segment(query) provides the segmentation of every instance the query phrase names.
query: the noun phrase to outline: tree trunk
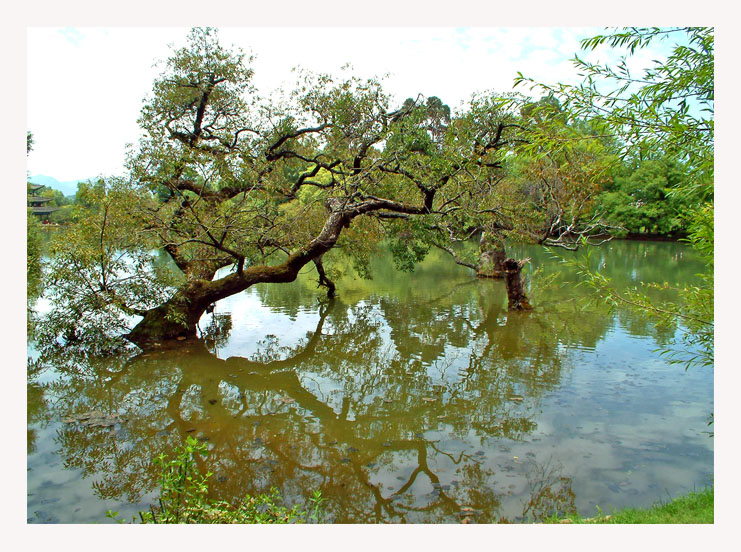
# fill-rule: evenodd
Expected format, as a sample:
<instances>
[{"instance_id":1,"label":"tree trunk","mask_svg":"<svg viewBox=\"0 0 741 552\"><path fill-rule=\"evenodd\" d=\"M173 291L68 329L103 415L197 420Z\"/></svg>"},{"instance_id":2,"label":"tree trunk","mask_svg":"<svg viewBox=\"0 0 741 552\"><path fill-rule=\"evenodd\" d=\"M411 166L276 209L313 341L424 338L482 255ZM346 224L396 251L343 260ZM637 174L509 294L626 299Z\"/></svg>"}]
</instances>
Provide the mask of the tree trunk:
<instances>
[{"instance_id":1,"label":"tree trunk","mask_svg":"<svg viewBox=\"0 0 741 552\"><path fill-rule=\"evenodd\" d=\"M480 241L480 255L478 264L476 268L476 276L482 278L504 278L506 271L504 264L506 258L506 254L503 241L495 232L483 232Z\"/></svg>"},{"instance_id":2,"label":"tree trunk","mask_svg":"<svg viewBox=\"0 0 741 552\"><path fill-rule=\"evenodd\" d=\"M322 229L314 239L287 257L283 263L271 266L254 266L242 269L214 281L203 279L193 279L176 292L172 298L163 304L146 312L143 318L126 337L137 345L144 347L154 342L194 336L196 332L196 325L206 308L220 300L243 291L257 283L282 283L294 281L303 267L310 262L317 261L321 284L328 288L328 296L334 296L334 284L323 273L320 257L335 245L343 228L347 227L355 216L380 209L421 214L424 208L409 207L386 200L375 199L349 206L337 198L329 198L327 202L329 215Z\"/></svg>"},{"instance_id":3,"label":"tree trunk","mask_svg":"<svg viewBox=\"0 0 741 552\"><path fill-rule=\"evenodd\" d=\"M322 261L322 255L313 260L319 276L319 286L327 287L327 297L331 299L335 297L336 293L336 287L334 283L327 275L324 269Z\"/></svg>"},{"instance_id":4,"label":"tree trunk","mask_svg":"<svg viewBox=\"0 0 741 552\"><path fill-rule=\"evenodd\" d=\"M161 305L146 312L142 320L125 337L143 348L152 343L180 338L194 337L196 333L196 325L208 307L214 302L208 286L199 285L199 282L193 282L183 289L177 291L171 299Z\"/></svg>"},{"instance_id":5,"label":"tree trunk","mask_svg":"<svg viewBox=\"0 0 741 552\"><path fill-rule=\"evenodd\" d=\"M232 273L217 280L211 281L199 279L190 281L180 289L166 302L146 312L143 318L125 338L142 347L154 342L195 336L197 323L208 307L220 300L245 290L255 284L268 282L277 283L291 282L295 280L301 268L312 260L311 252L304 249L291 255L282 264L274 266L256 266Z\"/></svg>"},{"instance_id":6,"label":"tree trunk","mask_svg":"<svg viewBox=\"0 0 741 552\"><path fill-rule=\"evenodd\" d=\"M482 278L502 278L505 276L506 272L504 265L506 258L506 253L504 249L497 248L495 249L489 249L481 252L479 263L476 270L476 276Z\"/></svg>"},{"instance_id":7,"label":"tree trunk","mask_svg":"<svg viewBox=\"0 0 741 552\"><path fill-rule=\"evenodd\" d=\"M521 274L522 268L530 259L517 260L509 258L504 261L504 266L506 273L506 286L508 297L508 310L531 310L532 308L525 294Z\"/></svg>"}]
</instances>

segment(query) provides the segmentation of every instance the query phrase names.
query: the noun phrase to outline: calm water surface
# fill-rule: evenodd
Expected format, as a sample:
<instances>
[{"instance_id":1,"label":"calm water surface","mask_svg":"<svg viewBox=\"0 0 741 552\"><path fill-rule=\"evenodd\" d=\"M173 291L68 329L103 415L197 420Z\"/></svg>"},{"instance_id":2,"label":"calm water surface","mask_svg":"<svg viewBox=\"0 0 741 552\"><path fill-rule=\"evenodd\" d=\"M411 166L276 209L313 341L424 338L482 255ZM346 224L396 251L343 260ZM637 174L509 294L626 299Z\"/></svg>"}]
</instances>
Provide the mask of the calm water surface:
<instances>
[{"instance_id":1,"label":"calm water surface","mask_svg":"<svg viewBox=\"0 0 741 552\"><path fill-rule=\"evenodd\" d=\"M214 314L201 319L204 340L181 343L179 348L98 360L69 354L46 357L29 348L27 514L29 523L105 523L105 510L117 510L128 520L157 496L157 474L150 460L192 435L207 442L211 452L201 466L213 472L212 495L225 499L276 487L289 503L304 502L318 488L326 499L327 522L449 523L536 520L555 511L577 510L585 517L614 507L647 506L713 482L713 439L708 436L707 418L713 410L713 368L670 366L658 350L676 337L681 329L661 327L625 310L610 313L577 300L588 292L573 284L574 277L540 248L521 248L516 255L529 257L534 313L507 313L503 281L473 279L470 271L433 252L413 274L395 272L388 259L377 259L372 282L347 274L338 280L339 297L330 303L316 287L316 275L309 271L292 284L262 285L218 303ZM696 283L701 266L686 247L677 243L613 242L595 252L593 261L620 286L635 286L639 281ZM63 419L90 410L123 416L112 428L86 428Z\"/></svg>"}]
</instances>

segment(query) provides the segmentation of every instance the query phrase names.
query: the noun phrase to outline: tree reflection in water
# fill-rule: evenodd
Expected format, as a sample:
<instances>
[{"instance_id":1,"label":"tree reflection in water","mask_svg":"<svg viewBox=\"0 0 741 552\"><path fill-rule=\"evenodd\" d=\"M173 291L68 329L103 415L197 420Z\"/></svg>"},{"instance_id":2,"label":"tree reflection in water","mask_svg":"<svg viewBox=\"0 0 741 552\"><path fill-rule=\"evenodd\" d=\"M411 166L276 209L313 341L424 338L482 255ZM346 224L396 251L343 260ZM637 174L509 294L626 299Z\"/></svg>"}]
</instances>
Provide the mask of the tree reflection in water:
<instances>
[{"instance_id":1,"label":"tree reflection in water","mask_svg":"<svg viewBox=\"0 0 741 552\"><path fill-rule=\"evenodd\" d=\"M221 499L277 487L289 501L300 500L319 488L327 499L328 519L340 522L443 522L536 519L573 508L572 482L567 476L578 472L569 449L552 449L562 435L536 442L551 432L561 404L570 400L568 379L576 357L588 362L577 374L587 385L594 380L590 354L612 327L662 345L674 337L672 328L663 328L619 310L613 314L582 308L574 298L580 293L558 263L549 262L541 250L513 252L514 256L531 257L544 276L557 275L552 287L531 290L539 308L533 313L508 313L502 283L479 280L431 256L411 277L393 271L387 259L374 265L374 282L352 279L340 282L340 298L316 308L316 279L304 274L293 285L257 286L248 297L218 303L215 315L201 319L201 341L178 342L178 348L141 354L136 350L101 359L68 348L44 350L28 367L28 446L33 509L62 495L59 488L45 490L50 455L57 455L93 483L97 497L146 506L157 496L157 472L150 462L157 454L168 453L189 434L207 440L211 453L201 466L215 472L210 490ZM683 278L698 270L689 262L675 260L680 246L614 243L593 258L618 285L634 285L633 277L651 282L669 272ZM300 340L261 334L243 327L244 306L262 311L251 326L283 324L310 329ZM124 415L127 420L111 429L62 423L65 417L93 410ZM579 396L584 404L565 413L597 407L592 429L608 414L599 408L612 389L602 386L592 402L587 388ZM596 369L616 367L612 377L623 374L617 360L593 364ZM581 442L594 446L594 435L572 435ZM73 504L79 488L75 487L61 499ZM39 441L58 427L55 444ZM571 473L562 474L558 460L570 466ZM589 476L606 474L605 463ZM656 272L645 259L658 260ZM591 449L582 459L592 463Z\"/></svg>"},{"instance_id":2,"label":"tree reflection in water","mask_svg":"<svg viewBox=\"0 0 741 552\"><path fill-rule=\"evenodd\" d=\"M562 466L549 457L544 463L540 464L530 461L526 475L529 489L529 498L523 509L522 517L538 522L553 516L563 516L576 512L575 501L575 495L572 489L572 480L562 474Z\"/></svg>"},{"instance_id":3,"label":"tree reflection in water","mask_svg":"<svg viewBox=\"0 0 741 552\"><path fill-rule=\"evenodd\" d=\"M228 336L232 320L225 314L213 317L201 340L182 342L174 349L98 359L78 355L63 349L45 351L33 365L35 374L49 367L60 375L50 383L32 385L36 396L28 408L46 411L34 417L60 420L68 415L93 410L126 415L126 421L110 429L63 425L57 437L66 466L80 469L93 483L97 496L132 502L152 500L158 482L152 459L161 452L167 453L190 434L208 442L211 453L200 466L213 472L211 493L226 499L277 487L288 501L300 500L318 488L326 498L328 519L338 522L455 522L466 518L493 523L505 516L500 507L514 475L524 481L536 462L513 463L498 452L507 441L523 439L536 428L535 415L540 397L559 383L567 358L559 340L559 316L543 316L535 326L526 314L507 314L499 297L483 298L454 314L444 299L419 306L412 321L393 300L362 301L350 306L337 299L319 306L315 330L292 348L281 347L277 339L268 335L252 358L218 358L218 347ZM567 479L540 478L522 515L537 517L547 504L568 498ZM589 327L587 339L605 331L606 321L601 328ZM547 491L555 481L561 490Z\"/></svg>"}]
</instances>

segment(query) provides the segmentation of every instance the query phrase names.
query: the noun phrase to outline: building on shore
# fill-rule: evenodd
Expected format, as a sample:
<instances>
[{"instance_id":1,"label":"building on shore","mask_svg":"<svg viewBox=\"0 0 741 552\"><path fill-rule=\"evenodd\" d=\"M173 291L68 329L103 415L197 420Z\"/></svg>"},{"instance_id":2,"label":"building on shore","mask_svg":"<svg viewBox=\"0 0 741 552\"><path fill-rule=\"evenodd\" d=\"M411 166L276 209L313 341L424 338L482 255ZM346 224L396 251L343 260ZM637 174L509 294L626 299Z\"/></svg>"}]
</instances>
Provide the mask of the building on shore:
<instances>
[{"instance_id":1,"label":"building on shore","mask_svg":"<svg viewBox=\"0 0 741 552\"><path fill-rule=\"evenodd\" d=\"M57 207L52 207L47 204L54 200L51 198L43 197L40 195L45 186L37 184L27 183L27 206L29 210L43 222L49 222L49 215L60 209Z\"/></svg>"}]
</instances>

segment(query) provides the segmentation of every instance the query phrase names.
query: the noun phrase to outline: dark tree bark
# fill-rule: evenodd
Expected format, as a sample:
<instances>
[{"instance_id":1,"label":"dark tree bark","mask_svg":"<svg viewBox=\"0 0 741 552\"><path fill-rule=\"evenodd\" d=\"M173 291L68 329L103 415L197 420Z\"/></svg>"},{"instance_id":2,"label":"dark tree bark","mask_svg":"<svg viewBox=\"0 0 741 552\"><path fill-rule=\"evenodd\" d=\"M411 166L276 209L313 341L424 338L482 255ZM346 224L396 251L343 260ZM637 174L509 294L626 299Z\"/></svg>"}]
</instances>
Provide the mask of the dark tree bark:
<instances>
[{"instance_id":1,"label":"dark tree bark","mask_svg":"<svg viewBox=\"0 0 741 552\"><path fill-rule=\"evenodd\" d=\"M294 281L303 267L310 262L315 262L320 275L320 284L328 288L328 296L334 296L334 283L325 276L320 257L335 245L343 229L347 227L355 217L374 211L385 210L411 214L424 213L425 207L408 205L388 200L375 198L348 205L340 199L330 198L327 202L329 214L321 231L314 239L288 256L282 264L268 266L263 265L244 268L240 265L238 270L217 280L193 279L176 292L167 302L146 312L143 318L126 337L139 346L145 348L155 342L195 336L197 322L210 305L259 283L282 283Z\"/></svg>"},{"instance_id":2,"label":"dark tree bark","mask_svg":"<svg viewBox=\"0 0 741 552\"><path fill-rule=\"evenodd\" d=\"M522 268L530 259L517 260L509 258L504 261L504 266L506 273L505 279L508 298L508 310L531 310L532 308L525 293L521 275Z\"/></svg>"},{"instance_id":3,"label":"dark tree bark","mask_svg":"<svg viewBox=\"0 0 741 552\"><path fill-rule=\"evenodd\" d=\"M313 260L319 276L319 286L323 286L327 288L327 298L334 298L336 294L336 287L334 283L327 275L324 269L322 261L322 255Z\"/></svg>"}]
</instances>

